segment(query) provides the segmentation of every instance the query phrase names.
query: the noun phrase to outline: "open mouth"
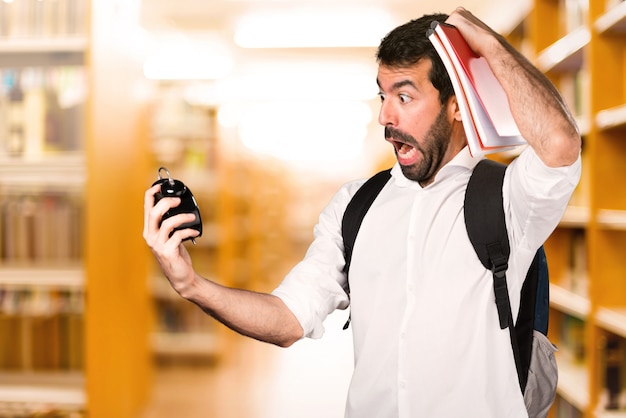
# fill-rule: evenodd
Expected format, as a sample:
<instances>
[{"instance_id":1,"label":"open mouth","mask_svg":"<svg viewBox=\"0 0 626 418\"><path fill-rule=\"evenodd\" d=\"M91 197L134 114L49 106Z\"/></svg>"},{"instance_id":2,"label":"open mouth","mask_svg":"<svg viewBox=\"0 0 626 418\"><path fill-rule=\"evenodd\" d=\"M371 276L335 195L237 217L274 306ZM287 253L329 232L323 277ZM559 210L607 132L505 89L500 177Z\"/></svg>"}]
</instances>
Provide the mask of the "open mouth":
<instances>
[{"instance_id":1,"label":"open mouth","mask_svg":"<svg viewBox=\"0 0 626 418\"><path fill-rule=\"evenodd\" d=\"M391 143L392 143L395 149L398 162L402 165L409 165L414 164L417 160L418 154L418 150L413 146L407 143L389 138L385 138Z\"/></svg>"},{"instance_id":2,"label":"open mouth","mask_svg":"<svg viewBox=\"0 0 626 418\"><path fill-rule=\"evenodd\" d=\"M416 163L418 158L418 148L411 143L417 143L410 135L406 134L401 131L386 125L384 135L386 140L391 143L394 147L398 162L402 165L411 165Z\"/></svg>"}]
</instances>

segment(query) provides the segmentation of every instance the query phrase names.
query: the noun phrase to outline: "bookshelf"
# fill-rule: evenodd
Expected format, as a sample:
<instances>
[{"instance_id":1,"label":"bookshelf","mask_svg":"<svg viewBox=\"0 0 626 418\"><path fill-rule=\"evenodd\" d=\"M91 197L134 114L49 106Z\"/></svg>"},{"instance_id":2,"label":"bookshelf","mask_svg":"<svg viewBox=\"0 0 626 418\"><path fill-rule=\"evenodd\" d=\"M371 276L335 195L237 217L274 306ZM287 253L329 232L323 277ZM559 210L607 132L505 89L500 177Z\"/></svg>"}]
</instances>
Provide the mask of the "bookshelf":
<instances>
[{"instance_id":1,"label":"bookshelf","mask_svg":"<svg viewBox=\"0 0 626 418\"><path fill-rule=\"evenodd\" d=\"M626 173L623 163L626 159L626 78L626 2L611 0L533 0L530 12L522 17L509 38L517 45L524 45L524 52L559 88L577 118L583 139L583 177L561 222L546 244L551 280L551 313L550 336L561 349L557 356L560 372L557 400L550 413L550 417L626 418L626 354L626 261L622 253L626 245Z\"/></svg>"},{"instance_id":2,"label":"bookshelf","mask_svg":"<svg viewBox=\"0 0 626 418\"><path fill-rule=\"evenodd\" d=\"M58 0L54 1L16 0L0 4L0 416L38 416L42 414L79 417L134 417L148 395L150 370L148 343L147 252L141 238L141 199L146 183L144 103L128 93L136 92L141 74L129 52L130 45L122 36L129 28L132 9L119 1ZM116 27L120 35L111 36L110 27ZM111 80L116 79L116 89L111 89ZM115 185L125 185L122 193Z\"/></svg>"}]
</instances>

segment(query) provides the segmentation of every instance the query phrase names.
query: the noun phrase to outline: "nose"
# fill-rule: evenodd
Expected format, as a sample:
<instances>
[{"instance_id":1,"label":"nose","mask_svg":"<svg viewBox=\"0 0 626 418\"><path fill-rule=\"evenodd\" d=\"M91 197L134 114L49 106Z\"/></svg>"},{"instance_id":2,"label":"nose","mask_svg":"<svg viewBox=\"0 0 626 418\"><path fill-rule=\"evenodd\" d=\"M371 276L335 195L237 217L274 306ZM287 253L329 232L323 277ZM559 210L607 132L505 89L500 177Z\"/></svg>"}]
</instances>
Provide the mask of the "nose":
<instances>
[{"instance_id":1,"label":"nose","mask_svg":"<svg viewBox=\"0 0 626 418\"><path fill-rule=\"evenodd\" d=\"M379 109L378 123L383 126L396 126L397 122L397 117L392 105L389 101L382 101L381 104L380 111Z\"/></svg>"}]
</instances>

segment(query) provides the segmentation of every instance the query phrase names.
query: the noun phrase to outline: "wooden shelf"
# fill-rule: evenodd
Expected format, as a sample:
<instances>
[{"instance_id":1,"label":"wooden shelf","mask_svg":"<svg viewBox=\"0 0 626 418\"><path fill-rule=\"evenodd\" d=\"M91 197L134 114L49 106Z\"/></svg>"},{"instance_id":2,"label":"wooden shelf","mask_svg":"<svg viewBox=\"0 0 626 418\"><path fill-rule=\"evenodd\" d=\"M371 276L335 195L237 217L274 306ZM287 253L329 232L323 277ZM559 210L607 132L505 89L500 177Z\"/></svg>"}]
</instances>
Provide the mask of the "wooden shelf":
<instances>
[{"instance_id":1,"label":"wooden shelf","mask_svg":"<svg viewBox=\"0 0 626 418\"><path fill-rule=\"evenodd\" d=\"M25 267L18 267L4 266L0 265L0 288L7 288L30 289L34 288L55 289L82 289L85 283L84 270L80 266L56 267L49 266L36 268L31 266Z\"/></svg>"},{"instance_id":2,"label":"wooden shelf","mask_svg":"<svg viewBox=\"0 0 626 418\"><path fill-rule=\"evenodd\" d=\"M568 34L540 53L537 58L537 65L539 69L545 72L555 71L556 72L574 72L582 68L584 47L590 42L591 36L590 32L587 28L581 27Z\"/></svg>"},{"instance_id":3,"label":"wooden shelf","mask_svg":"<svg viewBox=\"0 0 626 418\"><path fill-rule=\"evenodd\" d=\"M585 297L576 294L557 285L550 284L550 306L562 312L580 319L586 320L590 312L590 301Z\"/></svg>"},{"instance_id":4,"label":"wooden shelf","mask_svg":"<svg viewBox=\"0 0 626 418\"><path fill-rule=\"evenodd\" d=\"M584 137L585 136L589 134L591 128L591 124L588 115L579 115L581 116L576 116L576 122L578 126L580 133L580 135Z\"/></svg>"},{"instance_id":5,"label":"wooden shelf","mask_svg":"<svg viewBox=\"0 0 626 418\"><path fill-rule=\"evenodd\" d=\"M588 207L582 206L577 206L571 205L567 207L565 212L560 222L559 226L563 227L580 228L585 227L588 223L590 219L590 212Z\"/></svg>"},{"instance_id":6,"label":"wooden shelf","mask_svg":"<svg viewBox=\"0 0 626 418\"><path fill-rule=\"evenodd\" d=\"M70 37L34 38L10 38L0 40L0 54L5 54L9 53L16 54L36 54L38 55L48 53L60 54L75 53L82 53L88 49L88 39L84 36L72 36Z\"/></svg>"},{"instance_id":7,"label":"wooden shelf","mask_svg":"<svg viewBox=\"0 0 626 418\"><path fill-rule=\"evenodd\" d=\"M214 356L218 354L217 345L217 339L215 335L211 333L199 333L201 332L187 333L160 332L152 334L152 342L153 352L157 355L185 357L186 356L202 357L209 356Z\"/></svg>"},{"instance_id":8,"label":"wooden shelf","mask_svg":"<svg viewBox=\"0 0 626 418\"><path fill-rule=\"evenodd\" d=\"M599 307L596 313L596 324L600 327L624 338L626 338L626 308L615 308Z\"/></svg>"},{"instance_id":9,"label":"wooden shelf","mask_svg":"<svg viewBox=\"0 0 626 418\"><path fill-rule=\"evenodd\" d=\"M607 403L607 398L608 394L605 388L600 395L598 403L598 409L593 413L594 418L626 418L626 407L624 407L624 401L626 396L626 392L622 391L620 405L621 403L622 407L618 409L614 409L608 410L604 408Z\"/></svg>"},{"instance_id":10,"label":"wooden shelf","mask_svg":"<svg viewBox=\"0 0 626 418\"><path fill-rule=\"evenodd\" d=\"M89 47L89 42L86 36L73 36L71 37L33 38L18 38L4 39L0 40L0 53L2 56L2 66L7 67L42 66L52 66L61 64L66 65L80 65L84 64L86 52Z\"/></svg>"},{"instance_id":11,"label":"wooden shelf","mask_svg":"<svg viewBox=\"0 0 626 418\"><path fill-rule=\"evenodd\" d=\"M626 418L626 411L598 411L594 414L596 418Z\"/></svg>"},{"instance_id":12,"label":"wooden shelf","mask_svg":"<svg viewBox=\"0 0 626 418\"><path fill-rule=\"evenodd\" d=\"M4 416L4 408L36 408L79 410L91 417L135 418L149 394L152 363L149 350L150 324L147 282L149 253L141 236L142 214L118 201L143 196L149 165L147 137L147 98L138 99L133 93L142 78L141 63L126 36L112 36L112 30L122 34L135 30L131 9L106 0L80 0L72 14L55 20L54 34L41 38L0 38L0 60L7 71L32 67L34 76L53 74L54 82L45 84L59 91L67 86L62 76L66 69L80 74L80 96L59 114L58 135L67 135L69 152L55 152L26 146L23 157L13 158L4 152L0 155L0 195L13 204L26 194L63 193L76 207L78 216L65 232L80 234L80 249L62 258L77 257L75 264L59 264L35 261L32 255L18 257L26 260L22 264L6 263L0 265L0 286L5 289L35 288L34 294L51 289L76 290L81 312L70 312L80 324L80 330L72 344L80 347L78 384L69 384L63 370L45 376L43 384L38 373L34 382L25 381L22 374L0 374L0 415ZM41 350L58 332L42 320L45 329L29 342ZM32 324L29 311L12 314L9 322ZM3 371L30 367L4 362ZM28 113L25 122L41 115ZM51 238L50 245L66 244ZM29 96L24 76L25 102ZM58 222L38 219L57 226ZM36 112L30 105L24 111ZM16 14L3 16L15 20ZM93 296L86 302L83 295ZM80 32L79 36L65 35Z\"/></svg>"},{"instance_id":13,"label":"wooden shelf","mask_svg":"<svg viewBox=\"0 0 626 418\"><path fill-rule=\"evenodd\" d=\"M587 371L584 365L580 364L572 364L565 359L557 355L557 362L559 370L559 376L557 389L557 393L569 403L581 411L587 410L589 403L589 399L588 386L589 380Z\"/></svg>"},{"instance_id":14,"label":"wooden shelf","mask_svg":"<svg viewBox=\"0 0 626 418\"><path fill-rule=\"evenodd\" d=\"M606 33L626 33L626 3L622 2L608 11L608 12L599 17L595 22L593 26L595 31L601 34Z\"/></svg>"},{"instance_id":15,"label":"wooden shelf","mask_svg":"<svg viewBox=\"0 0 626 418\"><path fill-rule=\"evenodd\" d=\"M604 229L617 230L622 230L626 231L626 210L614 210L602 209L597 211L597 222L600 227Z\"/></svg>"},{"instance_id":16,"label":"wooden shelf","mask_svg":"<svg viewBox=\"0 0 626 418\"><path fill-rule=\"evenodd\" d=\"M620 186L626 181L626 172L623 168L626 157L626 143L622 141L622 130L626 130L626 101L624 97L623 57L626 50L626 2L617 0L573 2L550 0L543 1L535 0L527 25L529 29L523 36L536 55L535 64L563 93L570 108L578 110L577 124L584 139L583 178L571 202L579 204L568 207L556 230L547 243L551 250L548 263L555 266L555 276L563 287L550 284L551 307L557 312L556 325L550 329L550 338L558 345L562 340L564 351L556 354L559 364L559 392L565 401L563 408L556 406L549 417L569 416L567 403L579 411L581 416L603 418L615 417L626 418L625 412L601 411L604 404L602 400L604 365L602 355L599 351L604 330L626 338L626 305L625 264L621 249L626 241L626 203ZM565 349L573 340L577 350L584 347L584 355L576 364L569 363ZM575 322L584 321L584 332L576 328L573 335L566 335L570 318ZM567 286L581 290L580 294L570 291ZM583 351L574 351L580 356Z\"/></svg>"},{"instance_id":17,"label":"wooden shelf","mask_svg":"<svg viewBox=\"0 0 626 418\"><path fill-rule=\"evenodd\" d=\"M85 381L83 375L78 373L1 373L0 378L0 413L17 410L24 413L39 413L56 409L67 411L84 411L86 407Z\"/></svg>"},{"instance_id":18,"label":"wooden shelf","mask_svg":"<svg viewBox=\"0 0 626 418\"><path fill-rule=\"evenodd\" d=\"M599 129L604 130L626 126L626 104L618 106L612 108L600 111L596 115L595 120L596 124Z\"/></svg>"},{"instance_id":19,"label":"wooden shelf","mask_svg":"<svg viewBox=\"0 0 626 418\"><path fill-rule=\"evenodd\" d=\"M0 189L30 190L36 188L48 190L48 186L71 191L82 190L86 182L86 165L84 155L72 152L46 156L39 159L8 158L4 157L0 158Z\"/></svg>"}]
</instances>

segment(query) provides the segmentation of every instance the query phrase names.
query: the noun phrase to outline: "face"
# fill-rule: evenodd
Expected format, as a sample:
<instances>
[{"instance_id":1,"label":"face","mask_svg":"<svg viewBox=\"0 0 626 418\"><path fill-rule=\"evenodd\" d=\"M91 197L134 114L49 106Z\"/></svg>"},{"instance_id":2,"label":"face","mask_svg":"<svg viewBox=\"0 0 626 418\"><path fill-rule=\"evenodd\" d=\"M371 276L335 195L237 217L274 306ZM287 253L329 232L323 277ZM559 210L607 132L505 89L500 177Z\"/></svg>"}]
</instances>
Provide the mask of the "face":
<instances>
[{"instance_id":1,"label":"face","mask_svg":"<svg viewBox=\"0 0 626 418\"><path fill-rule=\"evenodd\" d=\"M385 139L394 145L395 154L404 174L408 179L419 182L423 186L430 184L438 170L452 158L450 145L453 132L452 121L455 115L448 104L441 105L438 91L429 80L428 75L431 65L429 60L422 60L414 66L403 68L379 66L377 82L380 90L381 104L379 123L385 127Z\"/></svg>"}]
</instances>

